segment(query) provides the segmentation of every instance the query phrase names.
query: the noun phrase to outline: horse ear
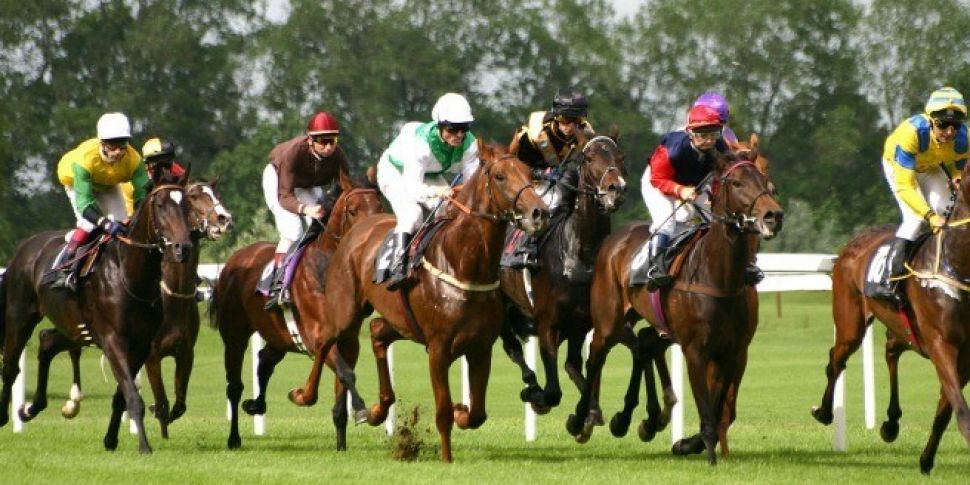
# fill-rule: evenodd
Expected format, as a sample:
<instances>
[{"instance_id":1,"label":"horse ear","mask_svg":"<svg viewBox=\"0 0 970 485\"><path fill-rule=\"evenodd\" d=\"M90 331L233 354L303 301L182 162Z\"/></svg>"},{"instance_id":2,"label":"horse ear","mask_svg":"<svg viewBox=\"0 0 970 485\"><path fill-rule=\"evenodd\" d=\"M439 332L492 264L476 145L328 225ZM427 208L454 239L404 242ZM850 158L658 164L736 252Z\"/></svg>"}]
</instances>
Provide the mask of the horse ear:
<instances>
[{"instance_id":1,"label":"horse ear","mask_svg":"<svg viewBox=\"0 0 970 485\"><path fill-rule=\"evenodd\" d=\"M751 133L749 140L749 145L753 150L757 150L759 142L759 138L757 134L758 133Z\"/></svg>"},{"instance_id":2,"label":"horse ear","mask_svg":"<svg viewBox=\"0 0 970 485\"><path fill-rule=\"evenodd\" d=\"M491 161L494 157L494 150L491 146L487 144L480 137L477 141L478 145L479 157L482 161Z\"/></svg>"},{"instance_id":3,"label":"horse ear","mask_svg":"<svg viewBox=\"0 0 970 485\"><path fill-rule=\"evenodd\" d=\"M365 173L365 177L367 181L370 185L376 185L377 183L376 179L377 171L376 166L371 165L366 168Z\"/></svg>"},{"instance_id":4,"label":"horse ear","mask_svg":"<svg viewBox=\"0 0 970 485\"><path fill-rule=\"evenodd\" d=\"M192 166L191 162L190 162L186 164L186 166L185 171L183 176L179 182L178 184L183 186L186 185L190 177Z\"/></svg>"},{"instance_id":5,"label":"horse ear","mask_svg":"<svg viewBox=\"0 0 970 485\"><path fill-rule=\"evenodd\" d=\"M613 124L611 128L609 136L614 142L618 142L620 137L620 132L619 127L615 124Z\"/></svg>"},{"instance_id":6,"label":"horse ear","mask_svg":"<svg viewBox=\"0 0 970 485\"><path fill-rule=\"evenodd\" d=\"M211 180L208 184L213 190L215 190L219 180L219 176L216 176L215 178Z\"/></svg>"}]
</instances>

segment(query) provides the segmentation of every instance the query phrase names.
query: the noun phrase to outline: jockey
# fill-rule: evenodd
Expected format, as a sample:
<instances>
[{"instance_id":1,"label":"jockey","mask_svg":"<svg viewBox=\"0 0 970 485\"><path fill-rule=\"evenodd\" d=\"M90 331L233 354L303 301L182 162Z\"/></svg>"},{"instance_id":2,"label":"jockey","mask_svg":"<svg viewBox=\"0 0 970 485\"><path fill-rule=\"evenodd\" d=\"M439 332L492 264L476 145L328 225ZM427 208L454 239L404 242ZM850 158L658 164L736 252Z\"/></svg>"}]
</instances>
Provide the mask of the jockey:
<instances>
[{"instance_id":1,"label":"jockey","mask_svg":"<svg viewBox=\"0 0 970 485\"><path fill-rule=\"evenodd\" d=\"M641 180L641 191L652 219L651 230L652 237L645 246L649 267L647 274L647 288L651 291L672 284L672 278L667 272L665 255L675 235L686 229L696 217L694 204L703 206L708 200L708 193L698 192L696 186L713 170L715 162L714 152L727 153L729 149L721 136L723 124L717 110L706 105L699 105L690 109L685 130L679 130L668 133L662 137L650 160Z\"/></svg>"},{"instance_id":2,"label":"jockey","mask_svg":"<svg viewBox=\"0 0 970 485\"><path fill-rule=\"evenodd\" d=\"M470 130L474 118L468 101L461 94L447 93L439 97L432 110L432 122L409 122L404 125L397 136L383 153L377 166L377 180L379 188L390 203L397 220L394 232L388 289L397 289L407 276L406 251L412 236L419 226L422 215L422 206L433 211L443 198L451 196L453 192L449 182L459 173L462 181L468 181L479 166L478 149L475 137Z\"/></svg>"},{"instance_id":3,"label":"jockey","mask_svg":"<svg viewBox=\"0 0 970 485\"><path fill-rule=\"evenodd\" d=\"M917 114L902 122L886 139L882 156L882 166L888 185L901 210L902 221L890 246L879 287L868 296L891 300L895 298L895 285L890 278L904 274L905 252L927 224L934 233L945 225L945 219L940 214L948 209L951 191L950 183L959 179L961 173L959 168L968 158L967 107L962 94L951 87L944 87L933 92L925 106L923 114Z\"/></svg>"},{"instance_id":4,"label":"jockey","mask_svg":"<svg viewBox=\"0 0 970 485\"><path fill-rule=\"evenodd\" d=\"M708 91L699 96L691 106L694 107L701 105L709 106L716 111L723 126L721 136L725 141L729 147L738 142L737 136L729 126L727 126L730 116L730 107L727 101L720 93L713 91Z\"/></svg>"},{"instance_id":5,"label":"jockey","mask_svg":"<svg viewBox=\"0 0 970 485\"><path fill-rule=\"evenodd\" d=\"M164 170L176 178L182 178L185 174L185 170L175 157L176 149L175 145L168 140L157 137L153 137L144 144L141 152L149 179L149 188L157 183L157 179ZM133 214L135 207L133 194L135 189L131 183L126 183L121 185L125 198L128 213Z\"/></svg>"},{"instance_id":6,"label":"jockey","mask_svg":"<svg viewBox=\"0 0 970 485\"><path fill-rule=\"evenodd\" d=\"M533 178L538 181L536 189L553 214L561 204L563 193L557 182L564 176L571 178L579 177L574 170L566 174L559 167L571 153L581 151L583 147L577 147L576 134L580 129L592 137L593 129L586 119L588 112L588 104L584 95L576 91L560 91L554 96L551 111L539 111L531 113L527 124L519 128L515 134L511 146L512 152L521 160L532 168ZM535 235L529 235L520 239L520 246L515 251L524 255L522 260L517 259L513 266L517 267L524 266L537 267L538 250Z\"/></svg>"},{"instance_id":7,"label":"jockey","mask_svg":"<svg viewBox=\"0 0 970 485\"><path fill-rule=\"evenodd\" d=\"M327 112L318 112L310 118L305 133L276 145L269 153L269 162L263 170L262 185L266 203L273 215L280 237L274 256L274 269L272 275L261 283L268 286L269 300L267 308L289 302L288 292L283 291L281 296L284 257L296 241L300 239L304 223L316 219L322 223L340 191L353 189L353 183L349 176L349 164L344 151L338 145L340 129L336 118ZM336 182L331 190L325 193L324 186Z\"/></svg>"},{"instance_id":8,"label":"jockey","mask_svg":"<svg viewBox=\"0 0 970 485\"><path fill-rule=\"evenodd\" d=\"M117 236L125 233L123 222L127 217L125 201L120 184L130 181L133 187L133 198L137 203L145 196L148 177L140 155L129 143L131 136L129 120L124 114L115 112L102 115L97 123L97 137L85 141L62 157L57 164L57 175L69 199L77 221L75 228L60 261L69 262L74 258L78 247L84 243L91 232L97 228L112 236ZM76 271L80 265L80 259L66 265L66 270L58 272L52 286L76 289Z\"/></svg>"}]
</instances>

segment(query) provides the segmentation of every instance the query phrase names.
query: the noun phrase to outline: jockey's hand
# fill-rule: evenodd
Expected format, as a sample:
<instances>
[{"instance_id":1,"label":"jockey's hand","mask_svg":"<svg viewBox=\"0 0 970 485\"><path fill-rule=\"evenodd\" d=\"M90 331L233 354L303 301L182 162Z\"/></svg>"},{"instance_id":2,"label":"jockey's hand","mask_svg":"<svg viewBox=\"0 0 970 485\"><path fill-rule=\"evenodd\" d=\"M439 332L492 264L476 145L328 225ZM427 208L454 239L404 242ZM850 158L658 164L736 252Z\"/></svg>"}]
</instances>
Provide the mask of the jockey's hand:
<instances>
[{"instance_id":1,"label":"jockey's hand","mask_svg":"<svg viewBox=\"0 0 970 485\"><path fill-rule=\"evenodd\" d=\"M443 198L448 198L454 196L454 190L448 186L442 187L431 187L431 191L434 197Z\"/></svg>"},{"instance_id":2,"label":"jockey's hand","mask_svg":"<svg viewBox=\"0 0 970 485\"><path fill-rule=\"evenodd\" d=\"M942 229L945 224L945 219L941 216L934 213L929 216L927 220L932 231L935 233Z\"/></svg>"},{"instance_id":3,"label":"jockey's hand","mask_svg":"<svg viewBox=\"0 0 970 485\"><path fill-rule=\"evenodd\" d=\"M124 235L127 231L126 227L121 223L113 220L107 219L103 219L99 225L104 232L112 237L116 237L120 235Z\"/></svg>"},{"instance_id":4,"label":"jockey's hand","mask_svg":"<svg viewBox=\"0 0 970 485\"><path fill-rule=\"evenodd\" d=\"M951 181L951 185L950 189L953 191L957 191L960 186L961 182L961 178L958 174L958 176L952 178Z\"/></svg>"},{"instance_id":5,"label":"jockey's hand","mask_svg":"<svg viewBox=\"0 0 970 485\"><path fill-rule=\"evenodd\" d=\"M303 214L309 217L316 219L321 219L325 216L325 211L322 205L316 204L312 204L310 205L306 205L303 209Z\"/></svg>"},{"instance_id":6,"label":"jockey's hand","mask_svg":"<svg viewBox=\"0 0 970 485\"><path fill-rule=\"evenodd\" d=\"M695 187L689 186L682 186L678 191L678 196L681 200L689 202L694 200L697 196Z\"/></svg>"}]
</instances>

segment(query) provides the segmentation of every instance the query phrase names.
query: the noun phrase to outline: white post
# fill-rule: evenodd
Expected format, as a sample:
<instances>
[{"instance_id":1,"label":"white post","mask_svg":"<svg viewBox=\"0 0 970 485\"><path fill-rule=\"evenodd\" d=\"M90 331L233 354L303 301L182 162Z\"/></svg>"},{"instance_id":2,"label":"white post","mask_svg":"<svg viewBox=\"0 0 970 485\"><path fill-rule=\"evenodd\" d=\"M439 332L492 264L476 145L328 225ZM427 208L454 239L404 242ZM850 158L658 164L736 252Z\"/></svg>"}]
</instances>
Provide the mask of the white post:
<instances>
[{"instance_id":1,"label":"white post","mask_svg":"<svg viewBox=\"0 0 970 485\"><path fill-rule=\"evenodd\" d=\"M684 436L684 358L680 344L673 344L671 347L670 370L671 374L671 380L674 392L678 399L672 411L671 424L671 442L675 443Z\"/></svg>"},{"instance_id":2,"label":"white post","mask_svg":"<svg viewBox=\"0 0 970 485\"><path fill-rule=\"evenodd\" d=\"M470 406L470 394L469 371L468 365L466 357L463 356L461 359L462 383L462 401L466 406Z\"/></svg>"},{"instance_id":3,"label":"white post","mask_svg":"<svg viewBox=\"0 0 970 485\"><path fill-rule=\"evenodd\" d=\"M393 435L394 431L396 414L396 404L392 404L389 409L387 418L385 421L385 430L388 436ZM394 386L394 345L392 344L388 346L387 353L387 363L392 387Z\"/></svg>"},{"instance_id":4,"label":"white post","mask_svg":"<svg viewBox=\"0 0 970 485\"><path fill-rule=\"evenodd\" d=\"M254 398L258 397L260 390L258 375L258 356L259 352L263 347L266 344L258 333L254 333L250 340L252 363L252 371L253 393ZM265 415L253 415L254 429L254 435L261 436L265 434Z\"/></svg>"},{"instance_id":5,"label":"white post","mask_svg":"<svg viewBox=\"0 0 970 485\"><path fill-rule=\"evenodd\" d=\"M12 391L11 408L11 415L13 432L18 433L23 432L23 423L20 419L19 414L19 410L25 402L25 387L26 365L26 350L20 354L19 362L20 372L14 382Z\"/></svg>"},{"instance_id":6,"label":"white post","mask_svg":"<svg viewBox=\"0 0 970 485\"><path fill-rule=\"evenodd\" d=\"M593 332L591 329L586 335L583 346L582 351L583 362L585 363L588 359L589 355L591 342L593 337Z\"/></svg>"},{"instance_id":7,"label":"white post","mask_svg":"<svg viewBox=\"0 0 970 485\"><path fill-rule=\"evenodd\" d=\"M525 438L527 442L532 442L537 440L537 418L536 414L529 403L525 403ZM527 366L534 371L537 367L538 341L537 337L533 336L529 336L525 343L525 357Z\"/></svg>"},{"instance_id":8,"label":"white post","mask_svg":"<svg viewBox=\"0 0 970 485\"><path fill-rule=\"evenodd\" d=\"M873 329L871 324L867 329L862 343L863 351L863 384L864 404L865 422L867 429L874 430L876 423L874 369Z\"/></svg>"},{"instance_id":9,"label":"white post","mask_svg":"<svg viewBox=\"0 0 970 485\"><path fill-rule=\"evenodd\" d=\"M832 442L833 450L838 451L846 451L847 447L846 438L845 396L845 375L847 371L845 369L837 379L835 386L833 400L833 438Z\"/></svg>"}]
</instances>

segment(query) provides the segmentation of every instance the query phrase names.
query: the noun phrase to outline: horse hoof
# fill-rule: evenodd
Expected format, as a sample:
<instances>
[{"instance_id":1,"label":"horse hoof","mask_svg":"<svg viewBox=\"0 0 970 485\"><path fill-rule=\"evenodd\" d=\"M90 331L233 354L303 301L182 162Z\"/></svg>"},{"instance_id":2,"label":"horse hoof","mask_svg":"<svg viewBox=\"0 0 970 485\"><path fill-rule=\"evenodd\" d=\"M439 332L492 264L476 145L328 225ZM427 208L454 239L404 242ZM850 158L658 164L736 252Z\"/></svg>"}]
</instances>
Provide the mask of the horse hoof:
<instances>
[{"instance_id":1,"label":"horse hoof","mask_svg":"<svg viewBox=\"0 0 970 485\"><path fill-rule=\"evenodd\" d=\"M469 425L469 410L468 406L462 403L458 403L453 406L453 418L456 425L461 429L468 429Z\"/></svg>"},{"instance_id":2,"label":"horse hoof","mask_svg":"<svg viewBox=\"0 0 970 485\"><path fill-rule=\"evenodd\" d=\"M25 423L33 419L37 415L32 415L30 412L30 408L32 403L28 401L22 404L18 411L18 415L21 421Z\"/></svg>"},{"instance_id":3,"label":"horse hoof","mask_svg":"<svg viewBox=\"0 0 970 485\"><path fill-rule=\"evenodd\" d=\"M260 415L264 415L266 411L266 405L264 401L260 401L253 399L246 399L241 404L241 408L249 415L253 416ZM291 399L292 402L292 396Z\"/></svg>"},{"instance_id":4,"label":"horse hoof","mask_svg":"<svg viewBox=\"0 0 970 485\"><path fill-rule=\"evenodd\" d=\"M241 447L241 438L237 436L234 437L232 436L228 438L227 445L228 448L233 450L238 449Z\"/></svg>"},{"instance_id":5,"label":"horse hoof","mask_svg":"<svg viewBox=\"0 0 970 485\"><path fill-rule=\"evenodd\" d=\"M388 407L381 406L381 404L374 404L368 411L367 420L368 424L372 426L378 426L384 423L387 417L387 411Z\"/></svg>"},{"instance_id":6,"label":"horse hoof","mask_svg":"<svg viewBox=\"0 0 970 485\"><path fill-rule=\"evenodd\" d=\"M819 422L825 425L830 425L833 420L833 415L831 411L817 406L813 406L811 412L812 416Z\"/></svg>"},{"instance_id":7,"label":"horse hoof","mask_svg":"<svg viewBox=\"0 0 970 485\"><path fill-rule=\"evenodd\" d=\"M149 455L153 453L153 451L151 447L146 445L146 446L140 448L139 452L143 455Z\"/></svg>"},{"instance_id":8,"label":"horse hoof","mask_svg":"<svg viewBox=\"0 0 970 485\"><path fill-rule=\"evenodd\" d=\"M880 435L884 442L888 443L892 443L897 439L899 431L899 427L898 422L887 421L882 424L880 428Z\"/></svg>"},{"instance_id":9,"label":"horse hoof","mask_svg":"<svg viewBox=\"0 0 970 485\"><path fill-rule=\"evenodd\" d=\"M169 422L173 422L183 416L187 409L186 405L182 402L176 402L171 409L169 418Z\"/></svg>"},{"instance_id":10,"label":"horse hoof","mask_svg":"<svg viewBox=\"0 0 970 485\"><path fill-rule=\"evenodd\" d=\"M575 436L575 441L580 444L584 444L588 442L590 438L592 433L591 432L587 433L584 429L584 432L581 433Z\"/></svg>"},{"instance_id":11,"label":"horse hoof","mask_svg":"<svg viewBox=\"0 0 970 485\"><path fill-rule=\"evenodd\" d=\"M933 467L934 467L934 460L931 458L925 459L921 455L920 462L920 469L922 474L926 475L930 475Z\"/></svg>"},{"instance_id":12,"label":"horse hoof","mask_svg":"<svg viewBox=\"0 0 970 485\"><path fill-rule=\"evenodd\" d=\"M117 437L111 438L105 437L103 441L104 446L107 451L115 451L117 447L118 443Z\"/></svg>"},{"instance_id":13,"label":"horse hoof","mask_svg":"<svg viewBox=\"0 0 970 485\"><path fill-rule=\"evenodd\" d=\"M630 416L622 413L616 413L610 421L610 430L614 437L624 437L628 431L630 423Z\"/></svg>"},{"instance_id":14,"label":"horse hoof","mask_svg":"<svg viewBox=\"0 0 970 485\"><path fill-rule=\"evenodd\" d=\"M302 389L298 388L294 388L289 391L288 396L289 400L293 403L299 406L313 406L316 402L316 397L310 398L311 399L306 398L304 393Z\"/></svg>"},{"instance_id":15,"label":"horse hoof","mask_svg":"<svg viewBox=\"0 0 970 485\"><path fill-rule=\"evenodd\" d=\"M702 453L705 449L705 445L699 435L695 435L695 436L678 440L672 447L671 451L675 455L680 455L682 456Z\"/></svg>"},{"instance_id":16,"label":"horse hoof","mask_svg":"<svg viewBox=\"0 0 970 485\"><path fill-rule=\"evenodd\" d=\"M80 406L80 402L73 400L67 400L61 409L62 416L67 419L73 419L78 415Z\"/></svg>"},{"instance_id":17,"label":"horse hoof","mask_svg":"<svg viewBox=\"0 0 970 485\"><path fill-rule=\"evenodd\" d=\"M587 418L587 425L603 426L605 423L601 409L595 408L590 410L589 416Z\"/></svg>"},{"instance_id":18,"label":"horse hoof","mask_svg":"<svg viewBox=\"0 0 970 485\"><path fill-rule=\"evenodd\" d=\"M637 431L639 439L643 442L649 442L653 440L656 435L656 430L650 424L648 420L642 420L639 425Z\"/></svg>"},{"instance_id":19,"label":"horse hoof","mask_svg":"<svg viewBox=\"0 0 970 485\"><path fill-rule=\"evenodd\" d=\"M366 409L361 409L356 411L355 412L355 425L363 424L369 422L369 411Z\"/></svg>"},{"instance_id":20,"label":"horse hoof","mask_svg":"<svg viewBox=\"0 0 970 485\"><path fill-rule=\"evenodd\" d=\"M551 411L552 407L539 404L533 402L529 404L531 408L537 415L543 415L547 414Z\"/></svg>"},{"instance_id":21,"label":"horse hoof","mask_svg":"<svg viewBox=\"0 0 970 485\"><path fill-rule=\"evenodd\" d=\"M580 434L582 430L583 426L583 422L578 419L576 415L571 414L567 417L566 424L566 428L568 433L572 436L576 436Z\"/></svg>"}]
</instances>

